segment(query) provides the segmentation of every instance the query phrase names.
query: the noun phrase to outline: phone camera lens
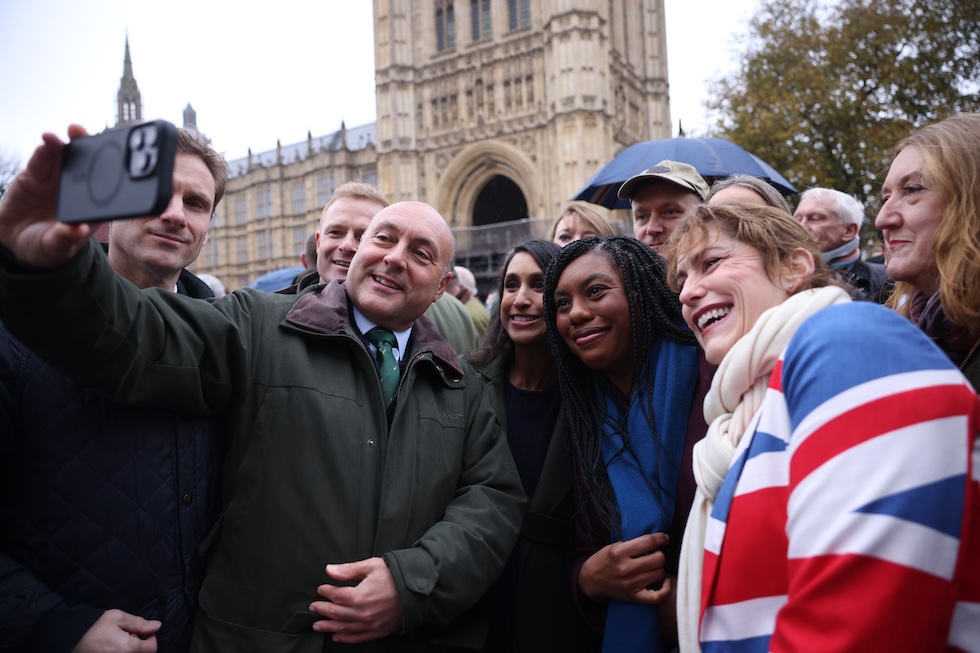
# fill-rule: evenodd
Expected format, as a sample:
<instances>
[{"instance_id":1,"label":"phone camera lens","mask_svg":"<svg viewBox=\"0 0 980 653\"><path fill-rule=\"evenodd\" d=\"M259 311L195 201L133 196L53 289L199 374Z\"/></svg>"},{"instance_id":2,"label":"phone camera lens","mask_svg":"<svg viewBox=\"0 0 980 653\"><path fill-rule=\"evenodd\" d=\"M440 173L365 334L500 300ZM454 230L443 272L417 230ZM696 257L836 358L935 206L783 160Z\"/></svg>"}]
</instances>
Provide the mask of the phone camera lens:
<instances>
[{"instance_id":1,"label":"phone camera lens","mask_svg":"<svg viewBox=\"0 0 980 653\"><path fill-rule=\"evenodd\" d=\"M134 150L138 150L143 147L144 139L142 130L134 130L130 137L130 148Z\"/></svg>"},{"instance_id":2,"label":"phone camera lens","mask_svg":"<svg viewBox=\"0 0 980 653\"><path fill-rule=\"evenodd\" d=\"M151 162L151 157L143 152L134 152L132 159L132 169L135 174L144 174L147 172Z\"/></svg>"}]
</instances>

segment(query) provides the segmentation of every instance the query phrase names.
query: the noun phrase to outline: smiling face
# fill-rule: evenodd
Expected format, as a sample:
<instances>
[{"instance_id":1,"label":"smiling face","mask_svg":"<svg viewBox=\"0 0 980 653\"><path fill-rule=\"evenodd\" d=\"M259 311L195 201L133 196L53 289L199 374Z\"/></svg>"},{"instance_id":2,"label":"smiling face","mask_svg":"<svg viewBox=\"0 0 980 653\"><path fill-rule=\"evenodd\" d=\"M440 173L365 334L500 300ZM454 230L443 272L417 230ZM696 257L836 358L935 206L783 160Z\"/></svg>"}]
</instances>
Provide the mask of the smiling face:
<instances>
[{"instance_id":1,"label":"smiling face","mask_svg":"<svg viewBox=\"0 0 980 653\"><path fill-rule=\"evenodd\" d=\"M444 291L452 274L445 272L453 253L453 238L447 224L434 208L421 202L400 202L384 209L376 215L370 224L350 265L346 285L351 301L367 318L379 326L394 330L407 330Z\"/></svg>"},{"instance_id":2,"label":"smiling face","mask_svg":"<svg viewBox=\"0 0 980 653\"><path fill-rule=\"evenodd\" d=\"M361 238L374 216L384 207L380 204L367 198L348 196L337 198L327 206L323 212L320 229L316 233L317 258L316 263L321 282L327 283L336 279L342 280L346 279L350 263L358 248Z\"/></svg>"},{"instance_id":3,"label":"smiling face","mask_svg":"<svg viewBox=\"0 0 980 653\"><path fill-rule=\"evenodd\" d=\"M718 365L736 342L749 332L763 312L782 303L789 297L791 284L783 279L783 268L779 269L777 278L773 279L767 271L762 255L752 247L720 232L716 227L709 227L704 237L689 249L678 253L675 282L680 289L680 297L684 319L704 349L707 361Z\"/></svg>"},{"instance_id":4,"label":"smiling face","mask_svg":"<svg viewBox=\"0 0 980 653\"><path fill-rule=\"evenodd\" d=\"M172 198L160 217L148 217L113 221L109 228L109 261L116 272L141 288L158 287L172 290L182 269L196 260L207 238L216 193L214 178L202 159L194 154L178 152L174 164Z\"/></svg>"},{"instance_id":5,"label":"smiling face","mask_svg":"<svg viewBox=\"0 0 980 653\"><path fill-rule=\"evenodd\" d=\"M609 258L593 250L570 262L561 274L556 285L554 296L557 311L555 321L558 333L573 354L591 369L605 373L613 384L628 396L632 388L633 372L631 349L630 306L627 298L621 273Z\"/></svg>"},{"instance_id":6,"label":"smiling face","mask_svg":"<svg viewBox=\"0 0 980 653\"><path fill-rule=\"evenodd\" d=\"M500 318L502 326L517 348L529 345L546 346L546 326L544 318L543 301L544 274L534 258L528 252L520 251L513 256L507 267L503 284L503 292L500 299Z\"/></svg>"},{"instance_id":7,"label":"smiling face","mask_svg":"<svg viewBox=\"0 0 980 653\"><path fill-rule=\"evenodd\" d=\"M897 155L890 168L882 189L882 205L874 224L882 231L889 254L886 260L887 271L892 279L909 283L916 289L930 294L935 292L939 285L939 274L936 262L935 247L936 234L942 221L946 205L938 191L926 187L923 177L925 161L918 147L908 146Z\"/></svg>"},{"instance_id":8,"label":"smiling face","mask_svg":"<svg viewBox=\"0 0 980 653\"><path fill-rule=\"evenodd\" d=\"M663 246L683 216L687 209L699 204L700 198L695 192L669 182L658 181L641 186L631 198L634 237L653 248L658 254L662 254Z\"/></svg>"}]
</instances>

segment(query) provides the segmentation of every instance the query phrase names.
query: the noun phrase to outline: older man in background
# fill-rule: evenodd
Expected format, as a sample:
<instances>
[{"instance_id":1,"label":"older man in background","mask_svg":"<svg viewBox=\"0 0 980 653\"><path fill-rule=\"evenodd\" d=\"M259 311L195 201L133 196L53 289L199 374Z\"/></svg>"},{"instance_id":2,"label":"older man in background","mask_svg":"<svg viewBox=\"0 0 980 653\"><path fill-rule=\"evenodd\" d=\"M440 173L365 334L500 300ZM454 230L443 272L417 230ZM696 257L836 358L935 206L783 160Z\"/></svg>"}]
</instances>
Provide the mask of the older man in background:
<instances>
[{"instance_id":1,"label":"older man in background","mask_svg":"<svg viewBox=\"0 0 980 653\"><path fill-rule=\"evenodd\" d=\"M490 316L489 311L479 299L475 277L468 268L461 266L455 266L453 279L451 280L447 290L462 302L471 317L479 337L482 338L489 324Z\"/></svg>"},{"instance_id":2,"label":"older man in background","mask_svg":"<svg viewBox=\"0 0 980 653\"><path fill-rule=\"evenodd\" d=\"M794 216L811 235L821 251L823 260L840 279L857 290L852 296L859 299L876 298L883 284L888 281L888 275L884 265L865 261L861 257L859 233L865 217L863 205L855 198L843 192L827 188L811 188L803 193Z\"/></svg>"}]
</instances>

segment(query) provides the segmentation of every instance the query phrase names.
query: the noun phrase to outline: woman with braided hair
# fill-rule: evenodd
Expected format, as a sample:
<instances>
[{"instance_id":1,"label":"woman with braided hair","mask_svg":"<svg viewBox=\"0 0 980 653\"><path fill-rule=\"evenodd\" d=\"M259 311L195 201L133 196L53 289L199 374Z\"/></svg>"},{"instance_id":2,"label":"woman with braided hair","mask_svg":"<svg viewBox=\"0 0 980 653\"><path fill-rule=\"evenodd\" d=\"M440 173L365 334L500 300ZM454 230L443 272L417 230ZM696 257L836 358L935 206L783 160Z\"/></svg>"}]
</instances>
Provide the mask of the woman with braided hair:
<instances>
[{"instance_id":1,"label":"woman with braided hair","mask_svg":"<svg viewBox=\"0 0 980 653\"><path fill-rule=\"evenodd\" d=\"M564 247L546 271L544 299L549 341L555 360L579 495L579 538L583 544L574 579L582 612L605 613L603 651L669 651L675 640L672 576L676 575L677 548L693 494L679 501L683 486L693 486L689 460L684 473L685 454L707 429L699 410L706 384L701 373L695 338L683 322L679 300L666 286L664 261L652 249L631 237L615 236L579 240ZM666 548L670 539L674 552Z\"/></svg>"}]
</instances>

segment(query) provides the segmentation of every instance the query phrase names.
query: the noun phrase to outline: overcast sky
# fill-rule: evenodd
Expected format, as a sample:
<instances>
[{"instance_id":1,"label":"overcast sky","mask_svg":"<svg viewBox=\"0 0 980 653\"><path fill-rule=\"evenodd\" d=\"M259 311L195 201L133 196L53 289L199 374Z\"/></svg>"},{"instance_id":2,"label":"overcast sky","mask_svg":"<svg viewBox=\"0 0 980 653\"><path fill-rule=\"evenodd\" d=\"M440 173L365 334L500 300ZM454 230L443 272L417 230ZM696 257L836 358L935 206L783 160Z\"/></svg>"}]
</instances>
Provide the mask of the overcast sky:
<instances>
[{"instance_id":1,"label":"overcast sky","mask_svg":"<svg viewBox=\"0 0 980 653\"><path fill-rule=\"evenodd\" d=\"M142 93L144 119L164 118L180 126L184 107L190 102L197 112L198 125L229 160L275 147L277 138L286 144L304 140L309 129L315 137L337 130L342 119L351 127L375 121L372 1L368 0L282 0L260 5L222 0L172 0L166 4L139 0L0 0L0 154L17 156L23 166L45 130L64 135L68 122L79 122L94 132L115 124L115 98L123 68L124 42L128 31L134 74ZM690 136L703 133L709 124L704 108L708 80L731 68L737 36L743 35L759 0L666 0L671 113L675 135L679 119Z\"/></svg>"}]
</instances>

